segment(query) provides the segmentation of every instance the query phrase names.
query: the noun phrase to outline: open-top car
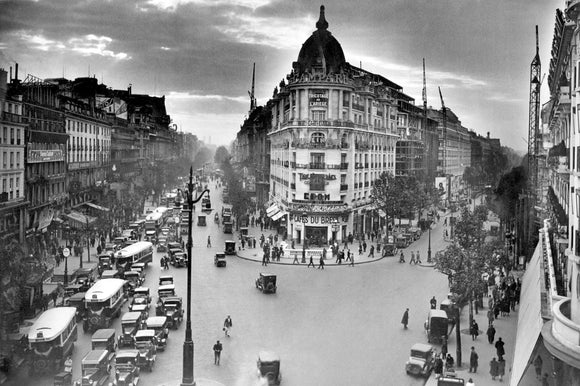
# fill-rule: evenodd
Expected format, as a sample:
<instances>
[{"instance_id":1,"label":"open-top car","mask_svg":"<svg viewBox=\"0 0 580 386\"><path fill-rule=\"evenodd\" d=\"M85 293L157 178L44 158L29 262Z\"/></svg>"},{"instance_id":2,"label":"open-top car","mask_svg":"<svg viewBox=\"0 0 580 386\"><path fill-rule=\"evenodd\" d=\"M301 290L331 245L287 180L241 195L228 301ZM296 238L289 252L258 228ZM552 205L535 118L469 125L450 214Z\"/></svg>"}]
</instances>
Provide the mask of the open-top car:
<instances>
[{"instance_id":1,"label":"open-top car","mask_svg":"<svg viewBox=\"0 0 580 386\"><path fill-rule=\"evenodd\" d=\"M181 323L183 319L183 315L182 298L173 296L170 297L160 298L160 303L158 303L156 313L157 316L163 316L167 317L167 322L169 328L177 329Z\"/></svg>"},{"instance_id":2,"label":"open-top car","mask_svg":"<svg viewBox=\"0 0 580 386\"><path fill-rule=\"evenodd\" d=\"M113 381L113 385L118 386L136 386L139 381L140 370L138 366L139 350L119 350L115 359L115 377Z\"/></svg>"},{"instance_id":3,"label":"open-top car","mask_svg":"<svg viewBox=\"0 0 580 386\"><path fill-rule=\"evenodd\" d=\"M227 264L226 257L225 253L216 253L214 259L214 263L216 267L226 267Z\"/></svg>"},{"instance_id":4,"label":"open-top car","mask_svg":"<svg viewBox=\"0 0 580 386\"><path fill-rule=\"evenodd\" d=\"M168 318L165 316L151 316L146 320L145 327L148 330L154 330L157 341L157 349L163 351L164 351L166 346L169 332L168 322Z\"/></svg>"},{"instance_id":5,"label":"open-top car","mask_svg":"<svg viewBox=\"0 0 580 386\"><path fill-rule=\"evenodd\" d=\"M276 293L277 287L277 278L275 274L267 273L261 273L255 283L257 289L261 290L264 293Z\"/></svg>"},{"instance_id":6,"label":"open-top car","mask_svg":"<svg viewBox=\"0 0 580 386\"><path fill-rule=\"evenodd\" d=\"M157 340L154 330L141 330L136 333L134 338L135 342L134 344L139 353L137 364L140 368L146 368L151 372L156 359L157 347Z\"/></svg>"},{"instance_id":7,"label":"open-top car","mask_svg":"<svg viewBox=\"0 0 580 386\"><path fill-rule=\"evenodd\" d=\"M111 367L108 350L99 349L90 351L82 360L81 364L82 372L82 376L81 380L76 381L74 385L83 386L100 386L105 384L109 378Z\"/></svg>"},{"instance_id":8,"label":"open-top car","mask_svg":"<svg viewBox=\"0 0 580 386\"><path fill-rule=\"evenodd\" d=\"M407 362L406 361L405 369L408 374L419 376L429 376L432 370L434 365L434 361L436 354L434 347L430 344L416 343L411 348L410 356Z\"/></svg>"},{"instance_id":9,"label":"open-top car","mask_svg":"<svg viewBox=\"0 0 580 386\"><path fill-rule=\"evenodd\" d=\"M257 367L261 377L265 378L269 385L279 385L281 382L280 359L278 355L273 352L267 351L262 351L258 353Z\"/></svg>"}]
</instances>

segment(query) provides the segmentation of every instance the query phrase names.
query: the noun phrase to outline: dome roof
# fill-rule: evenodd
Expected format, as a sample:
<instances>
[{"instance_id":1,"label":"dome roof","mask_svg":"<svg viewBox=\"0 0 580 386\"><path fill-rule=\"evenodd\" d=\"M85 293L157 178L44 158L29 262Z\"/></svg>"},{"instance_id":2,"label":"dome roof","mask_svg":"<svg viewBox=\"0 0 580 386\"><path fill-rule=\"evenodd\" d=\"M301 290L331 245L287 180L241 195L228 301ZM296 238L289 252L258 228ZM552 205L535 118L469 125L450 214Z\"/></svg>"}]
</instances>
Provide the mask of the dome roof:
<instances>
[{"instance_id":1,"label":"dome roof","mask_svg":"<svg viewBox=\"0 0 580 386\"><path fill-rule=\"evenodd\" d=\"M322 69L325 73L336 72L345 64L345 57L340 43L332 36L331 32L327 30L328 24L325 18L324 6L320 6L320 18L316 24L317 29L303 44L299 54L297 62L294 63L294 69L300 74L313 68Z\"/></svg>"}]
</instances>

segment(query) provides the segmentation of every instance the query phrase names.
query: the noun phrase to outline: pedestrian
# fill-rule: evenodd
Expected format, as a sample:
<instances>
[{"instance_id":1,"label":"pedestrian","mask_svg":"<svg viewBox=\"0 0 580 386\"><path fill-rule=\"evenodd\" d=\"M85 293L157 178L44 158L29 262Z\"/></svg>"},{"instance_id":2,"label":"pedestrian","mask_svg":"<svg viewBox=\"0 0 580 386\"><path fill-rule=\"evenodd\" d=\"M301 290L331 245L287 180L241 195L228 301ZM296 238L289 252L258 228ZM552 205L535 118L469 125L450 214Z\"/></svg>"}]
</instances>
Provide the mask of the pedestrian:
<instances>
[{"instance_id":1,"label":"pedestrian","mask_svg":"<svg viewBox=\"0 0 580 386\"><path fill-rule=\"evenodd\" d=\"M167 256L164 260L164 269L167 270L169 269L169 259Z\"/></svg>"},{"instance_id":2,"label":"pedestrian","mask_svg":"<svg viewBox=\"0 0 580 386\"><path fill-rule=\"evenodd\" d=\"M411 253L411 257L409 265L410 264L416 263L415 262L415 255L413 251Z\"/></svg>"},{"instance_id":3,"label":"pedestrian","mask_svg":"<svg viewBox=\"0 0 580 386\"><path fill-rule=\"evenodd\" d=\"M375 248L373 244L372 246L371 244L369 253L368 257L374 258L374 252Z\"/></svg>"},{"instance_id":4,"label":"pedestrian","mask_svg":"<svg viewBox=\"0 0 580 386\"><path fill-rule=\"evenodd\" d=\"M443 371L443 361L441 357L442 356L437 355L434 361L434 371L436 375L436 379L437 378L442 375Z\"/></svg>"},{"instance_id":5,"label":"pedestrian","mask_svg":"<svg viewBox=\"0 0 580 386\"><path fill-rule=\"evenodd\" d=\"M541 380L542 380L542 386L550 386L549 381L548 382L549 377L548 373L544 373L544 374Z\"/></svg>"},{"instance_id":6,"label":"pedestrian","mask_svg":"<svg viewBox=\"0 0 580 386\"><path fill-rule=\"evenodd\" d=\"M214 343L213 349L214 353L214 363L215 365L219 365L220 363L221 352L223 348L222 345L218 339L215 345Z\"/></svg>"},{"instance_id":7,"label":"pedestrian","mask_svg":"<svg viewBox=\"0 0 580 386\"><path fill-rule=\"evenodd\" d=\"M416 265L417 263L420 264L422 263L420 257L420 253L421 252L417 251L416 258Z\"/></svg>"},{"instance_id":8,"label":"pedestrian","mask_svg":"<svg viewBox=\"0 0 580 386\"><path fill-rule=\"evenodd\" d=\"M409 317L409 308L407 308L402 317L401 323L403 324L405 330L406 329L407 329Z\"/></svg>"},{"instance_id":9,"label":"pedestrian","mask_svg":"<svg viewBox=\"0 0 580 386\"><path fill-rule=\"evenodd\" d=\"M430 301L430 308L432 309L436 309L437 303L437 301L434 295Z\"/></svg>"},{"instance_id":10,"label":"pedestrian","mask_svg":"<svg viewBox=\"0 0 580 386\"><path fill-rule=\"evenodd\" d=\"M498 375L498 363L495 357L490 362L490 374L492 378L492 380L496 380L495 379Z\"/></svg>"},{"instance_id":11,"label":"pedestrian","mask_svg":"<svg viewBox=\"0 0 580 386\"><path fill-rule=\"evenodd\" d=\"M496 330L495 329L492 323L488 327L486 334L487 334L489 344L493 344L495 337Z\"/></svg>"},{"instance_id":12,"label":"pedestrian","mask_svg":"<svg viewBox=\"0 0 580 386\"><path fill-rule=\"evenodd\" d=\"M297 263L300 264L300 263L298 259L298 253L293 253L294 257L292 265L293 264Z\"/></svg>"},{"instance_id":13,"label":"pedestrian","mask_svg":"<svg viewBox=\"0 0 580 386\"><path fill-rule=\"evenodd\" d=\"M365 252L366 254L367 245L366 241L363 240L363 252Z\"/></svg>"},{"instance_id":14,"label":"pedestrian","mask_svg":"<svg viewBox=\"0 0 580 386\"><path fill-rule=\"evenodd\" d=\"M469 378L468 382L464 385L467 386L475 386L475 384L472 378Z\"/></svg>"},{"instance_id":15,"label":"pedestrian","mask_svg":"<svg viewBox=\"0 0 580 386\"><path fill-rule=\"evenodd\" d=\"M543 361L540 355L538 355L534 361L533 363L535 368L536 376L537 379L540 380L542 375L542 371Z\"/></svg>"},{"instance_id":16,"label":"pedestrian","mask_svg":"<svg viewBox=\"0 0 580 386\"><path fill-rule=\"evenodd\" d=\"M207 242L207 246L209 249L212 245L211 244L211 236L208 236Z\"/></svg>"},{"instance_id":17,"label":"pedestrian","mask_svg":"<svg viewBox=\"0 0 580 386\"><path fill-rule=\"evenodd\" d=\"M359 248L358 252L359 250L359 255L362 255L363 251L362 244L359 244Z\"/></svg>"},{"instance_id":18,"label":"pedestrian","mask_svg":"<svg viewBox=\"0 0 580 386\"><path fill-rule=\"evenodd\" d=\"M348 261L352 261L351 256L350 249L347 249L347 252L345 262Z\"/></svg>"},{"instance_id":19,"label":"pedestrian","mask_svg":"<svg viewBox=\"0 0 580 386\"><path fill-rule=\"evenodd\" d=\"M225 336L230 337L230 329L232 328L233 324L230 315L228 315L224 321L224 325L223 329L225 333Z\"/></svg>"},{"instance_id":20,"label":"pedestrian","mask_svg":"<svg viewBox=\"0 0 580 386\"><path fill-rule=\"evenodd\" d=\"M446 370L448 370L453 369L454 365L454 359L451 354L448 353L446 358L445 363Z\"/></svg>"},{"instance_id":21,"label":"pedestrian","mask_svg":"<svg viewBox=\"0 0 580 386\"><path fill-rule=\"evenodd\" d=\"M494 317L492 308L490 306L490 308L487 313L488 323L488 325L491 325L493 323Z\"/></svg>"},{"instance_id":22,"label":"pedestrian","mask_svg":"<svg viewBox=\"0 0 580 386\"><path fill-rule=\"evenodd\" d=\"M503 377L505 374L505 361L506 360L502 359L498 361L498 371L499 381L501 382L503 381Z\"/></svg>"},{"instance_id":23,"label":"pedestrian","mask_svg":"<svg viewBox=\"0 0 580 386\"><path fill-rule=\"evenodd\" d=\"M479 334L479 328L477 323L474 319L470 328L470 333L472 337L472 340L475 340Z\"/></svg>"},{"instance_id":24,"label":"pedestrian","mask_svg":"<svg viewBox=\"0 0 580 386\"><path fill-rule=\"evenodd\" d=\"M323 270L324 268L324 264L325 266L324 260L322 256L322 254L319 259L319 264L318 269L322 269Z\"/></svg>"},{"instance_id":25,"label":"pedestrian","mask_svg":"<svg viewBox=\"0 0 580 386\"><path fill-rule=\"evenodd\" d=\"M498 358L499 361L503 360L503 356L505 355L504 342L503 343L501 336L495 344L496 351Z\"/></svg>"},{"instance_id":26,"label":"pedestrian","mask_svg":"<svg viewBox=\"0 0 580 386\"><path fill-rule=\"evenodd\" d=\"M314 268L315 266L313 260L313 254L310 254L309 258L309 262L307 266L308 267L312 266Z\"/></svg>"},{"instance_id":27,"label":"pedestrian","mask_svg":"<svg viewBox=\"0 0 580 386\"><path fill-rule=\"evenodd\" d=\"M265 251L263 254L262 262L262 266L267 266L267 254Z\"/></svg>"},{"instance_id":28,"label":"pedestrian","mask_svg":"<svg viewBox=\"0 0 580 386\"><path fill-rule=\"evenodd\" d=\"M470 367L469 371L471 374L471 372L475 373L477 372L478 362L478 355L473 346L471 347L470 360Z\"/></svg>"},{"instance_id":29,"label":"pedestrian","mask_svg":"<svg viewBox=\"0 0 580 386\"><path fill-rule=\"evenodd\" d=\"M348 255L349 255L351 260L350 261L349 267L350 266L354 267L354 254L351 254L350 250L348 250Z\"/></svg>"}]
</instances>

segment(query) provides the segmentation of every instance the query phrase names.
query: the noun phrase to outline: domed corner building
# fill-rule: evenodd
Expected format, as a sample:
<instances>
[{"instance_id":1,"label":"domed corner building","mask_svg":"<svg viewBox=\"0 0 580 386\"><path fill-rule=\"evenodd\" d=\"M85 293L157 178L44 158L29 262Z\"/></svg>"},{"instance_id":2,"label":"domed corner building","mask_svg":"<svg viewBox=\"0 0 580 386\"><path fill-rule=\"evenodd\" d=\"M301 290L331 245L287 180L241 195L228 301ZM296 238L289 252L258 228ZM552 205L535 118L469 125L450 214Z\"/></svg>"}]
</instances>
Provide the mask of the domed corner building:
<instances>
[{"instance_id":1,"label":"domed corner building","mask_svg":"<svg viewBox=\"0 0 580 386\"><path fill-rule=\"evenodd\" d=\"M321 6L316 29L303 45L286 81L282 80L267 104L272 113L271 128L267 136L270 141L270 199L265 213L281 228L285 229L287 238L301 244L306 240L309 247L328 245L329 240L344 241L350 234L365 233L383 228L385 224L380 212L372 206L371 195L374 181L384 172L395 174L395 147L399 137L397 123L403 113L399 106L414 106L414 100L403 93L401 87L385 78L353 66L346 62L341 45L328 29L324 6Z\"/></svg>"}]
</instances>

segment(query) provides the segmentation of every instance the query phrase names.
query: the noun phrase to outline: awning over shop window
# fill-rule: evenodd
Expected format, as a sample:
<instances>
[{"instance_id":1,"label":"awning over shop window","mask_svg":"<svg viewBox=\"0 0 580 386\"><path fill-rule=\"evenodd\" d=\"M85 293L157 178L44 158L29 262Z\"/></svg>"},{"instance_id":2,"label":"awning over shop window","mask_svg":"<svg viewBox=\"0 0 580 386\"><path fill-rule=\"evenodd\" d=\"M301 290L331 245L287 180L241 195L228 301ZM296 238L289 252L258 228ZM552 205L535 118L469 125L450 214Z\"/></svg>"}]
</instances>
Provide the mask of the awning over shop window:
<instances>
[{"instance_id":1,"label":"awning over shop window","mask_svg":"<svg viewBox=\"0 0 580 386\"><path fill-rule=\"evenodd\" d=\"M522 286L520 298L519 313L515 345L514 360L511 378L509 385L519 385L523 375L529 365L533 360L532 356L541 333L543 322L541 314L541 281L538 279L543 275L541 263L542 255L542 250L539 242L532 257L528 264L526 271L522 279Z\"/></svg>"},{"instance_id":2,"label":"awning over shop window","mask_svg":"<svg viewBox=\"0 0 580 386\"><path fill-rule=\"evenodd\" d=\"M68 220L70 225L74 228L82 228L86 226L87 224L90 225L95 222L96 218L89 216L87 216L79 212L73 211L69 212L71 213L65 214L64 213L64 217Z\"/></svg>"},{"instance_id":3,"label":"awning over shop window","mask_svg":"<svg viewBox=\"0 0 580 386\"><path fill-rule=\"evenodd\" d=\"M274 204L267 208L266 213L268 217L272 217L273 213L276 213L280 211L279 206L278 208L277 204Z\"/></svg>"},{"instance_id":4,"label":"awning over shop window","mask_svg":"<svg viewBox=\"0 0 580 386\"><path fill-rule=\"evenodd\" d=\"M110 209L93 203L85 203L85 205L98 210L107 212L111 210Z\"/></svg>"},{"instance_id":5,"label":"awning over shop window","mask_svg":"<svg viewBox=\"0 0 580 386\"><path fill-rule=\"evenodd\" d=\"M272 220L275 221L279 220L282 217L288 213L284 211L280 211L278 212L274 215L272 216Z\"/></svg>"}]
</instances>

